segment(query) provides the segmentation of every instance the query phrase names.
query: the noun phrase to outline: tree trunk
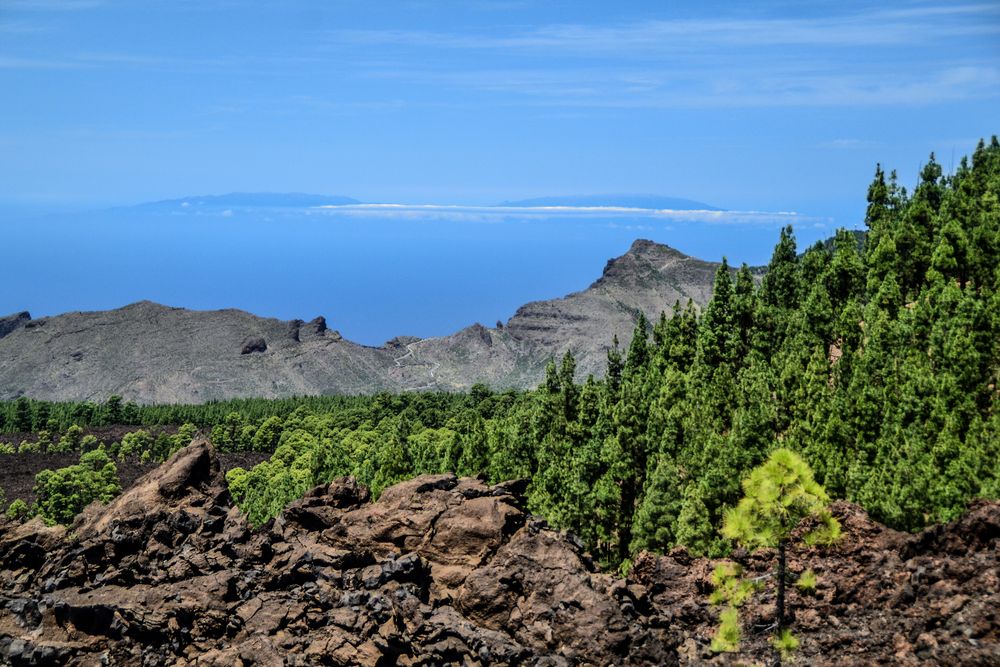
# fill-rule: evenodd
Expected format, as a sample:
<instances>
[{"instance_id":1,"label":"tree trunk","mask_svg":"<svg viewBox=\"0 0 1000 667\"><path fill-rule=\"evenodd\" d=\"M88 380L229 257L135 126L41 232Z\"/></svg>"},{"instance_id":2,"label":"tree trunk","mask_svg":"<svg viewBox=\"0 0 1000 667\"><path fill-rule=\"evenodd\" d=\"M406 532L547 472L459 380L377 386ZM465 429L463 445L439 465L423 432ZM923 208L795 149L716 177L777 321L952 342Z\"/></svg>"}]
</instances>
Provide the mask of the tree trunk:
<instances>
[{"instance_id":1,"label":"tree trunk","mask_svg":"<svg viewBox=\"0 0 1000 667\"><path fill-rule=\"evenodd\" d=\"M785 621L785 589L786 567L786 541L780 540L778 547L777 588L776 614L777 616L777 628L775 636L779 636L784 627ZM775 659L772 664L776 667L781 667L781 653L775 648Z\"/></svg>"},{"instance_id":2,"label":"tree trunk","mask_svg":"<svg viewBox=\"0 0 1000 667\"><path fill-rule=\"evenodd\" d=\"M779 553L778 564L777 599L777 629L779 634L784 629L785 619L785 590L786 568L786 542L783 540L779 542L778 549Z\"/></svg>"}]
</instances>

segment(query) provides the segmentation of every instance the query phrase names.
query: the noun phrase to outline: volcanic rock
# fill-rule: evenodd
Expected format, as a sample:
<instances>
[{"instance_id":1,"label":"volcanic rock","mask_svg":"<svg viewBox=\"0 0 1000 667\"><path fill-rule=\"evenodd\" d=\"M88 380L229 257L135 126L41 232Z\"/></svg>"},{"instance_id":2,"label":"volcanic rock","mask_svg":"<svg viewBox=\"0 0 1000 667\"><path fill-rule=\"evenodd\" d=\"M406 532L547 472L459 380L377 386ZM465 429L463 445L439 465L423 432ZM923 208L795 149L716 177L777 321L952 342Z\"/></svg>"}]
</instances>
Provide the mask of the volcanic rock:
<instances>
[{"instance_id":1,"label":"volcanic rock","mask_svg":"<svg viewBox=\"0 0 1000 667\"><path fill-rule=\"evenodd\" d=\"M31 321L31 315L25 311L0 318L0 339L13 331L25 325Z\"/></svg>"},{"instance_id":2,"label":"volcanic rock","mask_svg":"<svg viewBox=\"0 0 1000 667\"><path fill-rule=\"evenodd\" d=\"M325 317L319 315L308 323L309 332L317 335L321 334L327 330L327 323Z\"/></svg>"},{"instance_id":3,"label":"volcanic rock","mask_svg":"<svg viewBox=\"0 0 1000 667\"><path fill-rule=\"evenodd\" d=\"M267 351L267 345L265 339L261 337L249 337L243 341L240 354L243 355L254 353L261 353Z\"/></svg>"},{"instance_id":4,"label":"volcanic rock","mask_svg":"<svg viewBox=\"0 0 1000 667\"><path fill-rule=\"evenodd\" d=\"M759 594L741 608L745 635L740 654L718 656L708 650L719 611L707 603L713 563L678 548L662 556L640 553L626 579L601 572L573 537L550 529L524 511L523 481L494 485L448 474L422 476L386 489L375 503L355 480L345 477L313 489L265 526L252 530L232 503L215 452L207 442L197 440L138 481L108 506L90 505L69 528L46 526L37 519L24 524L0 523L0 665L270 665L293 664L360 665L602 665L759 664L772 659L765 629L774 612L773 596ZM800 640L802 664L1000 664L1000 503L978 501L957 521L909 536L877 525L859 507L838 501L832 508L844 527L843 541L829 549L790 549L788 563L794 573L811 566L820 581L812 594L789 588L790 626ZM774 552L733 553L752 576L764 576L773 564Z\"/></svg>"},{"instance_id":5,"label":"volcanic rock","mask_svg":"<svg viewBox=\"0 0 1000 667\"><path fill-rule=\"evenodd\" d=\"M669 664L675 661L668 632L620 601L615 578L597 572L589 558L564 536L530 522L512 485L490 486L478 480L442 475L420 477L385 490L376 503L350 478L313 489L266 527L252 532L232 504L214 452L207 442L197 442L180 451L106 507L91 505L67 531L45 527L38 522L0 528L0 660L16 665L97 664L103 657L111 664L139 665L420 664Z\"/></svg>"}]
</instances>

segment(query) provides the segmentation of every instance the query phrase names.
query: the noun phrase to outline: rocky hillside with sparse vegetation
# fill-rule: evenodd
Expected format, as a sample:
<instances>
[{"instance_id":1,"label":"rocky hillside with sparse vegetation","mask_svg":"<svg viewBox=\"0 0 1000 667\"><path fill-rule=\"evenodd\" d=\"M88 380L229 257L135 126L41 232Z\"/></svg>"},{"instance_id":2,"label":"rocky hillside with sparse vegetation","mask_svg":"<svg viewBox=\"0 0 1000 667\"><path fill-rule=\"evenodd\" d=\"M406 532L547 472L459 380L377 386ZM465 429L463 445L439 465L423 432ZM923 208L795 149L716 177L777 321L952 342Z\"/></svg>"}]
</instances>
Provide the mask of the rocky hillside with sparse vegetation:
<instances>
[{"instance_id":1,"label":"rocky hillside with sparse vegetation","mask_svg":"<svg viewBox=\"0 0 1000 667\"><path fill-rule=\"evenodd\" d=\"M607 351L615 334L627 345L640 312L652 319L690 301L701 306L709 300L717 264L694 259L663 245L638 240L626 254L609 262L601 278L587 289L560 299L525 304L507 323L493 326L474 325L449 336L433 338L398 337L377 348L351 342L329 327L322 316L307 322L262 318L239 310L195 311L142 302L111 311L73 313L34 319L26 312L0 318L0 400L21 396L49 400L103 400L114 394L142 403L193 403L241 397L280 397L300 395L373 393L379 391L436 390L457 391L482 382L497 388L529 388L540 382L547 361L572 350L584 371L603 374Z\"/></svg>"}]
</instances>

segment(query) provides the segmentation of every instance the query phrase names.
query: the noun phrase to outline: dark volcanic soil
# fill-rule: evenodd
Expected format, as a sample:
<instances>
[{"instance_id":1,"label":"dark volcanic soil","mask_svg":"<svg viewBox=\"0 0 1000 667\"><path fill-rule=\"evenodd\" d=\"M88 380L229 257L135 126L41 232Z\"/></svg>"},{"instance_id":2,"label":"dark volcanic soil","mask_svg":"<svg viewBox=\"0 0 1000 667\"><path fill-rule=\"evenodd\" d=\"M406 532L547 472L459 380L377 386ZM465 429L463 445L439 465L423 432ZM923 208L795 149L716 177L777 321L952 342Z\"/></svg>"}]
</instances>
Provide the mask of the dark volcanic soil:
<instances>
[{"instance_id":1,"label":"dark volcanic soil","mask_svg":"<svg viewBox=\"0 0 1000 667\"><path fill-rule=\"evenodd\" d=\"M46 453L33 454L0 454L0 488L5 492L7 504L18 498L30 504L34 501L33 487L37 473L45 469L56 469L79 463L79 453L56 454ZM123 461L115 460L122 489L127 490L143 475L158 467L155 463L141 462L138 457L128 457ZM234 467L248 468L269 458L270 454L255 452L240 452L218 454L223 473Z\"/></svg>"},{"instance_id":2,"label":"dark volcanic soil","mask_svg":"<svg viewBox=\"0 0 1000 667\"><path fill-rule=\"evenodd\" d=\"M479 480L443 475L421 477L387 489L376 503L349 478L313 490L265 528L251 532L229 498L217 456L206 442L185 448L106 507L92 506L69 528L47 528L37 520L21 525L0 523L0 660L15 665L446 665L593 665L766 664L772 657L763 632L773 612L773 599L763 594L743 607L743 652L715 657L708 649L718 611L707 603L713 561L690 558L682 548L663 556L640 554L627 580L601 573L571 537L551 530L523 510L523 484L486 485ZM979 501L958 521L909 536L876 525L856 506L838 502L833 509L845 527L842 543L827 551L791 550L791 569L814 568L820 579L814 595L790 592L791 626L802 642L797 665L1000 665L1000 503ZM736 554L752 575L765 573L773 553Z\"/></svg>"},{"instance_id":3,"label":"dark volcanic soil","mask_svg":"<svg viewBox=\"0 0 1000 667\"><path fill-rule=\"evenodd\" d=\"M93 435L101 442L109 443L114 442L120 442L122 437L128 433L142 429L150 433L154 438L163 433L173 436L178 430L178 425L163 425L143 426L114 424L116 425L84 427L83 435ZM0 441L10 443L16 447L23 441L35 442L38 438L37 432L28 432L6 433L0 434Z\"/></svg>"}]
</instances>

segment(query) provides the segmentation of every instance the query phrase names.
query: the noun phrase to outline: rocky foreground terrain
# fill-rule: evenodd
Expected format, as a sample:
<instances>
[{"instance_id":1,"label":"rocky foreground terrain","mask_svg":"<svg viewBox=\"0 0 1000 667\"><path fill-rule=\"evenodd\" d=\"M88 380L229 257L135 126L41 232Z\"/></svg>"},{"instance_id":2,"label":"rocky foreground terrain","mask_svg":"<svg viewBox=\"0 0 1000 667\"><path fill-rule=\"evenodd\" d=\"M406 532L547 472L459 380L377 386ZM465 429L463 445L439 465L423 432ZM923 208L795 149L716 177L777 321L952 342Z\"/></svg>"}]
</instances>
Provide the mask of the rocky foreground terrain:
<instances>
[{"instance_id":1,"label":"rocky foreground terrain","mask_svg":"<svg viewBox=\"0 0 1000 667\"><path fill-rule=\"evenodd\" d=\"M247 396L269 398L299 395L370 393L385 390L459 390L480 382L499 388L529 388L539 383L547 361L570 350L576 355L581 376L603 373L613 334L626 346L640 311L653 320L679 302L708 303L717 264L692 258L666 246L638 240L626 254L608 262L601 278L588 288L564 298L530 303L520 308L507 323L491 327L476 324L449 336L430 338L398 337L377 348L347 341L320 316L308 322L262 318L239 310L195 311L142 302L111 311L73 313L34 319L26 312L0 317L0 401L21 396L50 400L103 400L113 394L145 403L194 403Z\"/></svg>"},{"instance_id":2,"label":"rocky foreground terrain","mask_svg":"<svg viewBox=\"0 0 1000 667\"><path fill-rule=\"evenodd\" d=\"M269 525L252 532L231 502L216 455L208 442L195 442L143 478L108 506L90 506L70 528L44 526L39 522L0 525L0 663L18 665L315 665L653 665L762 662L770 657L762 636L751 632L774 608L766 598L744 607L746 641L740 656L714 656L707 650L717 611L706 603L712 562L677 549L665 556L639 555L627 580L600 572L572 537L552 530L525 512L518 482L493 486L448 475L426 476L391 487L375 502L349 478L313 490ZM820 579L815 595L790 594L794 628L802 643L798 661L811 665L897 664L1000 665L1000 503L978 502L957 522L908 536L877 526L855 505L835 504L846 534L839 546L825 552L792 551L791 568L814 567ZM766 569L770 554L736 554L753 573Z\"/></svg>"}]
</instances>

